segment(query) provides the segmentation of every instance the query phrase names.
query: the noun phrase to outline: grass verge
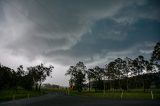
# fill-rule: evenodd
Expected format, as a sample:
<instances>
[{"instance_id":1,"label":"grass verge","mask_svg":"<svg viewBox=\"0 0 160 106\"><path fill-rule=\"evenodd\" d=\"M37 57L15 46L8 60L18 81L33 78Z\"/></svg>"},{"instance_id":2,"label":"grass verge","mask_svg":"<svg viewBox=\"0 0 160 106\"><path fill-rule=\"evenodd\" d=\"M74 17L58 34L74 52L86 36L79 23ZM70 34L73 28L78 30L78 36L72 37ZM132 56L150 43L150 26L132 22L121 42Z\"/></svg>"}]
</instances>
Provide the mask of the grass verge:
<instances>
[{"instance_id":1,"label":"grass verge","mask_svg":"<svg viewBox=\"0 0 160 106\"><path fill-rule=\"evenodd\" d=\"M142 91L144 90L130 90L122 93L122 91L118 90L120 91L116 90L118 91L106 91L105 93L103 92L98 92L96 93L92 91L91 92L85 91L80 92L74 91L70 91L70 95L73 96L78 96L93 97L103 98L112 99L125 99L129 100L130 99L135 99L133 100L137 99L141 99L140 100L144 99L151 100L152 98L151 91L149 90L145 92ZM153 91L153 99L160 99L160 90L156 90L158 89L154 90Z\"/></svg>"},{"instance_id":2,"label":"grass verge","mask_svg":"<svg viewBox=\"0 0 160 106\"><path fill-rule=\"evenodd\" d=\"M24 98L28 98L36 96L39 96L45 94L45 92L44 91L38 92L40 91L36 91L32 90L34 91L29 91L21 89L16 91L14 90L4 90L0 91L0 103L2 101L6 101L19 99Z\"/></svg>"}]
</instances>

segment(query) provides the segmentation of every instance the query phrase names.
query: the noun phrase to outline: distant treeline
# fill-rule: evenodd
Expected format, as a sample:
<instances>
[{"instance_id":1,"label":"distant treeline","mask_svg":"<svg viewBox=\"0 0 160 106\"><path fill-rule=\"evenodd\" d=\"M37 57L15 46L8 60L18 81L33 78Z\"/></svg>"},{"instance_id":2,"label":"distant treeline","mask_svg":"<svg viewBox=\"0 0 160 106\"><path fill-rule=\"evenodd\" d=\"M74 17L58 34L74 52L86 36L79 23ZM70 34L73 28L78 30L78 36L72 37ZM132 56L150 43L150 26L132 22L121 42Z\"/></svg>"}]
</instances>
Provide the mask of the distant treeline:
<instances>
[{"instance_id":1,"label":"distant treeline","mask_svg":"<svg viewBox=\"0 0 160 106\"><path fill-rule=\"evenodd\" d=\"M55 84L45 83L47 84L43 84L43 87L46 88L64 88L60 86Z\"/></svg>"},{"instance_id":2,"label":"distant treeline","mask_svg":"<svg viewBox=\"0 0 160 106\"><path fill-rule=\"evenodd\" d=\"M160 72L155 72L157 73L146 73L142 75L136 76L125 78L120 79L108 80L102 80L90 82L90 88L95 89L95 91L110 90L115 90L120 89L128 91L126 90L131 89L144 89L144 93L146 89L159 89L160 87ZM87 88L87 84L86 86L83 86Z\"/></svg>"},{"instance_id":3,"label":"distant treeline","mask_svg":"<svg viewBox=\"0 0 160 106\"><path fill-rule=\"evenodd\" d=\"M48 75L49 77L54 67L51 65L48 67L47 67L42 64L35 66L26 68L28 69L26 70L25 71L22 65L21 65L18 67L16 71L10 68L0 64L0 90L3 89L13 89L17 90L18 87L25 88L23 89L30 90L34 89L36 90L40 90L42 83L46 78Z\"/></svg>"},{"instance_id":4,"label":"distant treeline","mask_svg":"<svg viewBox=\"0 0 160 106\"><path fill-rule=\"evenodd\" d=\"M107 64L106 64L104 68L98 67L100 66L96 66L93 68L87 69L83 62L79 62L74 66L70 66L70 67L67 71L66 75L70 75L70 81L69 79L70 88L74 90L78 90L80 92L84 89L82 88L86 88L86 80L88 83L87 85L90 92L90 88L94 88L96 91L101 90L120 89L124 90L142 88L143 88L145 92L145 89L154 88L160 88L160 42L158 42L155 46L153 52L152 52L150 60L147 60L141 55L134 59L132 59L128 57L121 59L123 58L118 58L113 61L112 61Z\"/></svg>"}]
</instances>

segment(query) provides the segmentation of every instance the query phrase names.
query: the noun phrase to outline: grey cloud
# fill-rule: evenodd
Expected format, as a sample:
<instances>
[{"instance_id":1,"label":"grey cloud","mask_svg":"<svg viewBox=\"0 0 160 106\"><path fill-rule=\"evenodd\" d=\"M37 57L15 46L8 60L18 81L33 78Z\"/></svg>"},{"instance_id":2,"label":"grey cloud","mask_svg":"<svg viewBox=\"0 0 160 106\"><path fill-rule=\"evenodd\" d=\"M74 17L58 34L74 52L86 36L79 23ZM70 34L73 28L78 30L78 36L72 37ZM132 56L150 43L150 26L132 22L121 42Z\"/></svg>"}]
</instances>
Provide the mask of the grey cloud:
<instances>
[{"instance_id":1,"label":"grey cloud","mask_svg":"<svg viewBox=\"0 0 160 106\"><path fill-rule=\"evenodd\" d=\"M139 0L132 1L124 0L101 0L99 3L95 0L80 1L78 0L69 0L65 1L59 0L44 0L46 1L38 0L15 0L9 1L1 0L1 6L2 10L0 12L5 15L0 16L3 18L2 24L0 26L1 40L1 48L10 49L14 54L25 55L29 58L34 59L39 56L43 56L49 60L59 62L57 63L69 64L75 61L80 60L88 62L94 61L96 59L93 59L95 55L100 55L100 58L103 58L106 53L115 49L127 49L123 46L126 44L121 44L122 41L127 39L128 35L129 29L128 25L121 26L122 22L130 21L130 17L135 16L135 12L137 12L137 9L128 9L129 11L126 9L131 7L131 8L135 5L140 8L148 4L146 0L139 1ZM105 29L97 28L93 28L102 20L111 20L116 21L106 26L108 27L104 26ZM116 48L116 44L112 44L118 40L118 45ZM145 8L137 14L143 13ZM158 17L156 11L154 17ZM145 14L149 14L151 12L145 12ZM118 19L120 19L119 24ZM109 47L111 45L114 47ZM67 62L63 60L68 60ZM154 7L154 9L158 7Z\"/></svg>"},{"instance_id":2,"label":"grey cloud","mask_svg":"<svg viewBox=\"0 0 160 106\"><path fill-rule=\"evenodd\" d=\"M38 64L42 62L49 64L50 63L55 66L55 75L57 79L52 82L66 85L61 79L68 80L63 76L68 66L74 64L79 61L83 61L88 67L92 67L98 65L103 67L104 65L118 57L122 57L123 58L127 56L133 58L137 57L138 55L142 55L149 59L152 50L155 44L160 38L160 23L159 6L160 2L157 0L96 0L0 0L0 59L3 65L7 65L12 67L16 67L20 64L27 66Z\"/></svg>"},{"instance_id":3,"label":"grey cloud","mask_svg":"<svg viewBox=\"0 0 160 106\"><path fill-rule=\"evenodd\" d=\"M117 22L123 24L131 24L135 22L140 19L149 19L154 20L160 22L160 6L159 8L160 3L159 0L152 0L154 1L146 0L140 0L140 2L134 3L133 3L131 7L126 7L120 10L122 11L118 12L120 13L115 15L113 19Z\"/></svg>"},{"instance_id":4,"label":"grey cloud","mask_svg":"<svg viewBox=\"0 0 160 106\"><path fill-rule=\"evenodd\" d=\"M46 36L49 40L50 38L52 39L58 40L60 46L64 38L67 43L68 44L64 43L62 47L61 46L57 47L62 49L68 49L75 45L81 37L82 36L90 29L90 25L96 20L112 16L116 13L117 13L119 9L123 7L123 6L126 1L118 1L114 2L110 0L106 1L97 2L95 1L86 1L88 2L73 1L73 0L65 2L66 1L49 1L51 0L44 1L40 1L30 0L26 1L22 0L16 0L12 1L8 1L3 3L4 5L4 12L6 16L6 22L9 24L13 24L12 27L16 27L18 28L13 30L16 31L23 30L18 27L17 26L20 22L23 28L28 31L24 34L21 34L21 36L25 36L24 41L28 35L27 39L35 39L35 36ZM23 37L19 37L16 41L12 43L11 44L13 48L15 42L15 47L16 46L18 45L22 45L21 43L17 44L18 39L19 40L23 40ZM54 45L54 40L52 44L56 51L58 49L53 45L57 46L56 42ZM39 1L42 5L38 4ZM25 25L27 22L27 28ZM26 46L27 44L29 44L24 42ZM111 7L114 6L114 8Z\"/></svg>"}]
</instances>

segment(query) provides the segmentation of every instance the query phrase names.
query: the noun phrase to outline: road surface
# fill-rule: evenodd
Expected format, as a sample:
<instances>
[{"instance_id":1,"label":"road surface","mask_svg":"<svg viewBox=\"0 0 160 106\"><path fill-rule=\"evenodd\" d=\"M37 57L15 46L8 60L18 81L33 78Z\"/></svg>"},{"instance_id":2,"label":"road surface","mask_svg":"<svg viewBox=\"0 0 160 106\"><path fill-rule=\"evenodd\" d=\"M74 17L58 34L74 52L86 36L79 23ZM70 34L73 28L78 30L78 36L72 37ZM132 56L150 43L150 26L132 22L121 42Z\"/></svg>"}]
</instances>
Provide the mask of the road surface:
<instances>
[{"instance_id":1,"label":"road surface","mask_svg":"<svg viewBox=\"0 0 160 106\"><path fill-rule=\"evenodd\" d=\"M111 100L99 98L87 97L70 96L60 93L51 93L42 96L29 98L25 99L17 100L13 100L8 102L4 102L0 103L0 106L160 106L160 101L158 100Z\"/></svg>"}]
</instances>

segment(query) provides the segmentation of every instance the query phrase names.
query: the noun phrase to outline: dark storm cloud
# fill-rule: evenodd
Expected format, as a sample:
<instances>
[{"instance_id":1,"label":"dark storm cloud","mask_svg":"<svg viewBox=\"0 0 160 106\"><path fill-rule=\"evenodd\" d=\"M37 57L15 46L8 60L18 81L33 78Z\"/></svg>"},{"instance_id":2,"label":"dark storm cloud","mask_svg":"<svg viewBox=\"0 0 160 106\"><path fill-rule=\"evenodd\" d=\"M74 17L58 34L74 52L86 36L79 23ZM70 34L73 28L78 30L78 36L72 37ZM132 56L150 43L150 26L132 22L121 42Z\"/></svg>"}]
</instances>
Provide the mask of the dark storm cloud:
<instances>
[{"instance_id":1,"label":"dark storm cloud","mask_svg":"<svg viewBox=\"0 0 160 106\"><path fill-rule=\"evenodd\" d=\"M127 0L44 0L4 0L0 0L0 23L1 21L0 29L0 46L1 50L9 50L12 54L25 56L27 58L34 60L40 57L49 61L54 62L65 65L70 65L79 60L86 62L88 64L98 64L112 60L115 57L132 56L136 56L139 54L144 54L149 55L154 43L156 43L160 38L160 33L159 29L160 25L159 1L155 0L151 1L145 0L135 0L131 1ZM98 62L94 63L96 61L100 61Z\"/></svg>"}]
</instances>

